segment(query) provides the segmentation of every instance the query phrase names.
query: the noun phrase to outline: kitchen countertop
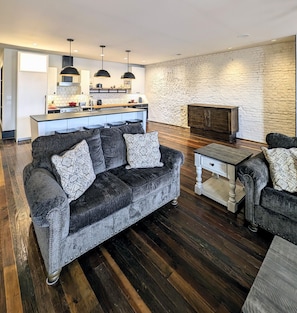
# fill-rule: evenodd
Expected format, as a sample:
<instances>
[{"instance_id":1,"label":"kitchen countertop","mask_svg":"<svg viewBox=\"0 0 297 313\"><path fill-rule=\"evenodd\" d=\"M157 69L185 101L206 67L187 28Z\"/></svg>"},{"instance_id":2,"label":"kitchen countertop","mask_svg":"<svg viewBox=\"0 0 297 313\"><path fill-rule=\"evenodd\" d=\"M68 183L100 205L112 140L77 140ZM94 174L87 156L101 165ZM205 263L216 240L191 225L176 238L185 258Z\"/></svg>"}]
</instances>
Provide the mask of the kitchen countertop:
<instances>
[{"instance_id":1,"label":"kitchen countertop","mask_svg":"<svg viewBox=\"0 0 297 313\"><path fill-rule=\"evenodd\" d=\"M30 117L36 121L39 122L50 121L68 119L76 118L80 118L99 115L122 114L120 113L136 112L143 111L146 109L136 108L118 108L114 107L116 108L101 110L85 111L70 113L57 113L38 115L31 115ZM105 105L100 105L99 108L101 108ZM93 106L93 108L94 108L98 106Z\"/></svg>"}]
</instances>

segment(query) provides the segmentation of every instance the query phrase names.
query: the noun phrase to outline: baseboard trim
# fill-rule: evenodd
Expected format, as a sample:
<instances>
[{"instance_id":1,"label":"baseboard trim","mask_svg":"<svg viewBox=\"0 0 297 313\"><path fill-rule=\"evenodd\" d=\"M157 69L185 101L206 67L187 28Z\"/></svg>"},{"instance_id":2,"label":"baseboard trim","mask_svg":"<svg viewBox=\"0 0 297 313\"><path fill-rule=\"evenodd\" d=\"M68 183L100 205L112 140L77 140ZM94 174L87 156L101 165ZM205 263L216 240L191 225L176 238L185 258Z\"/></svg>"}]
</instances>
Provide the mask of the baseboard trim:
<instances>
[{"instance_id":1,"label":"baseboard trim","mask_svg":"<svg viewBox=\"0 0 297 313\"><path fill-rule=\"evenodd\" d=\"M15 130L12 130L8 131L2 131L2 139L14 139L15 137Z\"/></svg>"}]
</instances>

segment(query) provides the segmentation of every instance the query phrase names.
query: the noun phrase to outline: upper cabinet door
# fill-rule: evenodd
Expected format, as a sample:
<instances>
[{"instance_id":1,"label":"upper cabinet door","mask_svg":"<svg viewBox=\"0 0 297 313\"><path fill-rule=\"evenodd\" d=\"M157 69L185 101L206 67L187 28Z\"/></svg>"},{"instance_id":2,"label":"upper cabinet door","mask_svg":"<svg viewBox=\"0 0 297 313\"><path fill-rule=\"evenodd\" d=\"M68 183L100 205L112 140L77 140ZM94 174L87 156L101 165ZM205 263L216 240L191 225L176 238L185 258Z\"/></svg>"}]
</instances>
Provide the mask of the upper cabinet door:
<instances>
[{"instance_id":1,"label":"upper cabinet door","mask_svg":"<svg viewBox=\"0 0 297 313\"><path fill-rule=\"evenodd\" d=\"M48 67L48 72L47 70L48 78L48 86L47 95L53 95L57 93L57 68L55 67Z\"/></svg>"},{"instance_id":2,"label":"upper cabinet door","mask_svg":"<svg viewBox=\"0 0 297 313\"><path fill-rule=\"evenodd\" d=\"M81 70L80 75L80 79L81 79L80 83L81 89L81 94L88 95L89 95L90 83L90 71L88 70Z\"/></svg>"}]
</instances>

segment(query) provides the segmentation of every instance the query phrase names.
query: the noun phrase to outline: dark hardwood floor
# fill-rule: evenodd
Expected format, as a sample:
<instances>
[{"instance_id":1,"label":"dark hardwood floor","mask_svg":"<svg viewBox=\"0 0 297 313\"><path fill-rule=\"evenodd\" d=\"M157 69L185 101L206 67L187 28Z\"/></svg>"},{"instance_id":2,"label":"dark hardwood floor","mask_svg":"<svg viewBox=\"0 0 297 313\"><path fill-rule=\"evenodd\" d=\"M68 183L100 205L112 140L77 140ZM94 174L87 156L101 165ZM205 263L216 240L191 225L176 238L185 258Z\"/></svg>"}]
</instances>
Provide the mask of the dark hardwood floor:
<instances>
[{"instance_id":1,"label":"dark hardwood floor","mask_svg":"<svg viewBox=\"0 0 297 313\"><path fill-rule=\"evenodd\" d=\"M59 283L53 287L48 287L45 282L45 271L31 224L30 215L23 188L22 171L25 165L31 161L31 143L16 144L11 141L0 142L0 308L0 312L19 313L69 312L73 313L96 312L158 312L239 312L260 267L272 239L271 235L263 231L256 234L249 232L244 221L243 208L236 214L227 212L226 208L203 196L199 196L194 193L194 187L196 176L194 164L194 149L216 141L207 140L190 133L189 129L149 122L147 131L158 130L160 143L184 152L185 161L181 171L181 194L178 207L166 205L142 221L63 268ZM261 144L238 139L236 144L222 143L230 146L248 148L254 153L259 153ZM208 177L211 173L204 172L203 177Z\"/></svg>"}]
</instances>

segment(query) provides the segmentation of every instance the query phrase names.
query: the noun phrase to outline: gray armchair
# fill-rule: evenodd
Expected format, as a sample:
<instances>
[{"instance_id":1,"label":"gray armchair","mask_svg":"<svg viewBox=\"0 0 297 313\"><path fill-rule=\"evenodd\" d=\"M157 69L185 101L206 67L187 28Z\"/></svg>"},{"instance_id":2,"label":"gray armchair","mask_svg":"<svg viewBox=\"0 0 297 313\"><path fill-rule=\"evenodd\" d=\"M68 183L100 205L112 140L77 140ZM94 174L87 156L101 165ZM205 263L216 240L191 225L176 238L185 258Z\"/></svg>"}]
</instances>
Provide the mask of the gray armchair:
<instances>
[{"instance_id":1,"label":"gray armchair","mask_svg":"<svg viewBox=\"0 0 297 313\"><path fill-rule=\"evenodd\" d=\"M238 169L238 174L240 181L244 184L246 193L245 202L245 219L250 223L248 227L252 231L257 231L259 227L273 234L278 235L296 244L297 244L297 193L291 193L286 191L274 189L270 175L268 163L262 152L242 163ZM297 147L297 137L289 137L285 135L277 133L270 133L265 137L269 148L284 148L288 149L293 147Z\"/></svg>"}]
</instances>

